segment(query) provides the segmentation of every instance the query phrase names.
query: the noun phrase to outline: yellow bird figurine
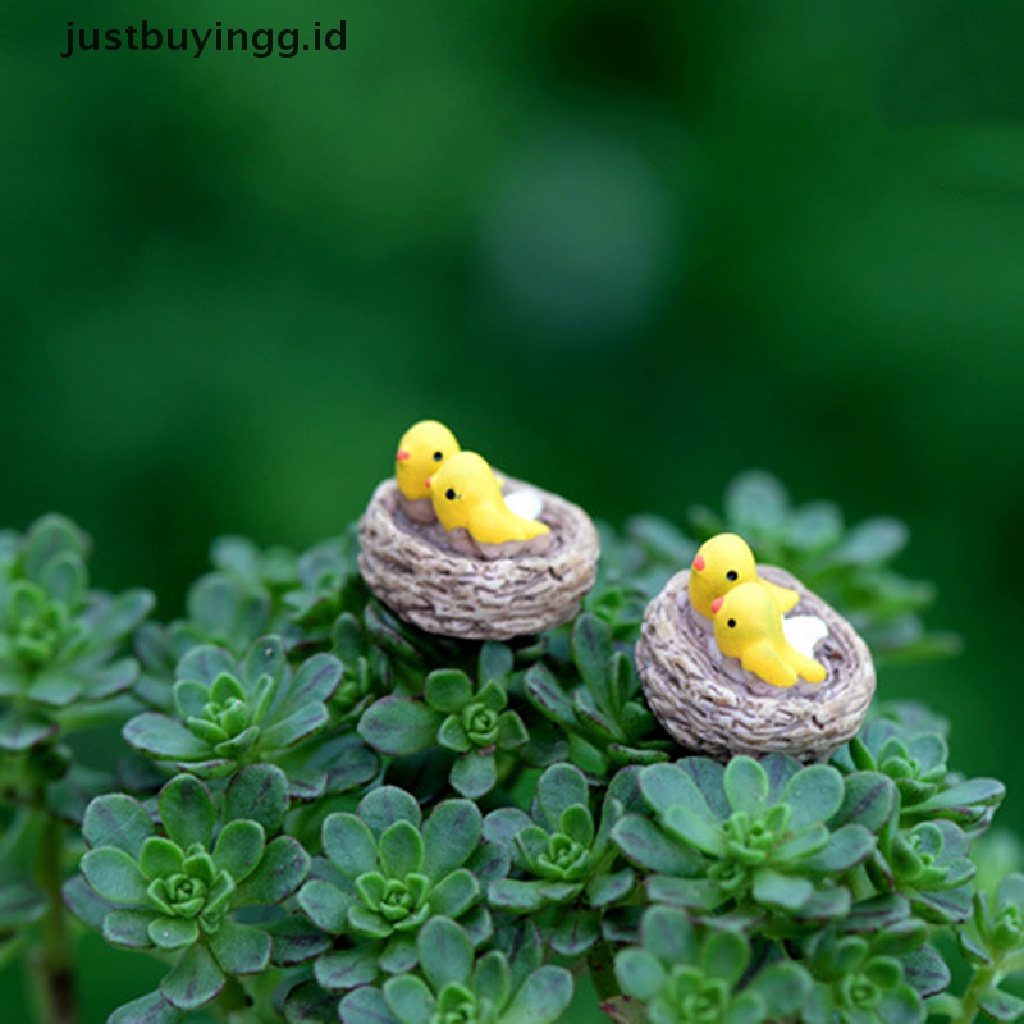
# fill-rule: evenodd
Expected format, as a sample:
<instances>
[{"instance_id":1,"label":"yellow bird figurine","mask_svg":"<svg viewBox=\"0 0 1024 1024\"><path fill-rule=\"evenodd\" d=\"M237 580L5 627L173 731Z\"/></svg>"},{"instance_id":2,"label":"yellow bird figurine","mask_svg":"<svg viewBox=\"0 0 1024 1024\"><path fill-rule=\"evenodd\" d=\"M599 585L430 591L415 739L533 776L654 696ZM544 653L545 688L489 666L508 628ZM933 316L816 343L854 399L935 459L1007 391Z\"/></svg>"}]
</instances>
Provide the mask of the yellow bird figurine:
<instances>
[{"instance_id":1,"label":"yellow bird figurine","mask_svg":"<svg viewBox=\"0 0 1024 1024\"><path fill-rule=\"evenodd\" d=\"M498 482L486 461L476 453L463 451L452 454L429 480L429 489L437 517L447 532L460 527L465 529L473 540L480 544L496 545L511 541L526 541L550 532L548 525L519 517L507 507Z\"/></svg>"},{"instance_id":2,"label":"yellow bird figurine","mask_svg":"<svg viewBox=\"0 0 1024 1024\"><path fill-rule=\"evenodd\" d=\"M441 423L433 420L423 420L408 429L401 439L396 457L396 480L403 495L410 500L430 498L427 480L435 473L446 458L460 451L460 446L451 431Z\"/></svg>"},{"instance_id":3,"label":"yellow bird figurine","mask_svg":"<svg viewBox=\"0 0 1024 1024\"><path fill-rule=\"evenodd\" d=\"M797 652L784 637L782 626L782 615L775 597L763 582L747 582L738 585L712 602L715 638L721 652L729 657L738 658L743 668L769 684L779 687L793 686L800 677L811 683L821 683L826 677L827 671L820 663Z\"/></svg>"},{"instance_id":4,"label":"yellow bird figurine","mask_svg":"<svg viewBox=\"0 0 1024 1024\"><path fill-rule=\"evenodd\" d=\"M709 619L713 617L712 603L742 583L758 581L773 594L781 614L787 612L799 602L799 595L796 591L778 586L758 576L753 553L745 541L734 533L723 533L711 538L702 545L693 561L689 581L689 593L691 604L702 615Z\"/></svg>"}]
</instances>

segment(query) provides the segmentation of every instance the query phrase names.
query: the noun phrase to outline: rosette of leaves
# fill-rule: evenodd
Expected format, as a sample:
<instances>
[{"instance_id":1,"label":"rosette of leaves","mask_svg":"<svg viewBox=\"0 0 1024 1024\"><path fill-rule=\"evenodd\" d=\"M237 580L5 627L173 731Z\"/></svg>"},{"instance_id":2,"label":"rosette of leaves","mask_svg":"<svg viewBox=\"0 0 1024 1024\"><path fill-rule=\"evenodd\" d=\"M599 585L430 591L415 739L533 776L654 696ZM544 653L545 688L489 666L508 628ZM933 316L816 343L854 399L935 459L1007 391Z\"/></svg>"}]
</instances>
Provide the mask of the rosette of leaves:
<instances>
[{"instance_id":1,"label":"rosette of leaves","mask_svg":"<svg viewBox=\"0 0 1024 1024\"><path fill-rule=\"evenodd\" d=\"M159 834L145 808L131 797L115 793L95 799L87 810L82 829L89 849L82 858L81 873L90 891L104 903L101 928L106 941L129 948L159 950L175 960L157 992L143 1000L156 1011L164 1001L182 1011L194 1010L219 996L228 979L263 973L270 966L272 936L261 926L240 921L236 912L280 905L296 891L308 873L311 858L294 838L282 835L267 842L267 832L278 829L288 804L284 779L276 769L261 765L255 778L226 796L223 823L210 790L195 776L179 775L166 784L156 800L163 832ZM72 885L66 889L66 897L74 909L83 903L83 894ZM252 809L263 819L232 816ZM253 807L254 790L261 794L260 806Z\"/></svg>"},{"instance_id":2,"label":"rosette of leaves","mask_svg":"<svg viewBox=\"0 0 1024 1024\"><path fill-rule=\"evenodd\" d=\"M492 907L518 914L530 913L546 941L558 954L576 956L591 948L599 938L602 912L626 899L635 886L635 874L629 866L622 864L618 849L610 842L610 832L623 813L623 801L618 799L629 780L623 772L616 777L606 796L599 829L591 813L588 785L582 773L572 765L562 764L546 768L538 781L531 816L514 807L501 807L488 815L484 823L484 837L507 848L520 878L492 881L487 894Z\"/></svg>"},{"instance_id":3,"label":"rosette of leaves","mask_svg":"<svg viewBox=\"0 0 1024 1024\"><path fill-rule=\"evenodd\" d=\"M869 876L880 891L898 891L908 898L915 913L925 920L937 924L961 923L971 915L973 894L970 882L976 869L969 857L969 841L961 829L951 821L943 820L922 822L907 830L900 830L897 816L893 815L880 833L878 847L865 862Z\"/></svg>"},{"instance_id":4,"label":"rosette of leaves","mask_svg":"<svg viewBox=\"0 0 1024 1024\"><path fill-rule=\"evenodd\" d=\"M634 665L625 652L616 649L611 625L591 613L583 613L575 620L572 630L573 673L567 687L545 663L536 663L525 676L525 695L536 709L566 735L570 759L587 773L600 776L624 764L648 764L666 759L671 744L663 739L654 717L644 703Z\"/></svg>"},{"instance_id":5,"label":"rosette of leaves","mask_svg":"<svg viewBox=\"0 0 1024 1024\"><path fill-rule=\"evenodd\" d=\"M988 778L964 779L950 772L947 766L948 746L944 736L932 728L922 732L891 719L876 719L867 723L857 735L834 755L833 763L846 772L861 770L882 773L894 780L900 795L899 823L906 828L923 821L946 819L958 824L970 836L982 835L1005 795L1005 786L997 780Z\"/></svg>"},{"instance_id":6,"label":"rosette of leaves","mask_svg":"<svg viewBox=\"0 0 1024 1024\"><path fill-rule=\"evenodd\" d=\"M1013 873L1002 878L993 894L982 891L975 894L974 912L970 926L958 934L960 949L973 968L974 973L963 997L950 1008L950 1015L961 1020L972 1020L979 1008L996 1021L1014 1021L1024 1016L1024 1000L1004 989L1002 984L1007 977L1024 971L1024 875Z\"/></svg>"},{"instance_id":7,"label":"rosette of leaves","mask_svg":"<svg viewBox=\"0 0 1024 1024\"><path fill-rule=\"evenodd\" d=\"M681 909L655 905L646 910L640 924L640 944L617 952L614 970L624 996L643 1004L649 1024L759 1024L763 1021L788 1019L796 1014L811 989L811 980L804 968L790 961L776 962L753 969L749 939L738 930L696 927ZM608 1008L612 1012L622 1004L622 999L612 999ZM635 1019L619 1014L616 1019Z\"/></svg>"},{"instance_id":8,"label":"rosette of leaves","mask_svg":"<svg viewBox=\"0 0 1024 1024\"><path fill-rule=\"evenodd\" d=\"M132 657L119 657L127 639L153 606L152 594L138 589L114 596L89 589L86 563L89 545L86 536L66 518L53 515L41 518L22 536L5 533L0 544L0 750L16 754L54 741L58 735L114 714L112 700L130 688L138 675L138 665Z\"/></svg>"},{"instance_id":9,"label":"rosette of leaves","mask_svg":"<svg viewBox=\"0 0 1024 1024\"><path fill-rule=\"evenodd\" d=\"M832 1024L837 1021L847 1024L923 1024L926 1014L921 994L908 982L903 963L897 956L885 952L886 938L874 941L870 937L825 931L815 936L806 944L806 965L814 980L814 987L802 1008L802 1019L808 1024ZM949 982L949 971L942 971L942 986Z\"/></svg>"},{"instance_id":10,"label":"rosette of leaves","mask_svg":"<svg viewBox=\"0 0 1024 1024\"><path fill-rule=\"evenodd\" d=\"M330 654L322 653L309 658L295 670L286 662L281 638L271 636L259 639L239 662L226 649L209 645L193 648L179 663L173 690L176 717L149 712L133 717L124 728L125 738L133 747L155 758L210 779L235 773L241 764L279 761L287 771L287 753L330 722L327 704L342 677L342 664ZM297 789L305 789L304 780L293 781Z\"/></svg>"},{"instance_id":11,"label":"rosette of leaves","mask_svg":"<svg viewBox=\"0 0 1024 1024\"><path fill-rule=\"evenodd\" d=\"M813 591L841 610L867 642L875 660L908 660L951 655L961 649L960 637L950 633L926 632L919 613L935 600L935 587L929 583L909 580L892 570L888 563L904 548L909 534L904 523L889 517L873 517L847 530L840 511L832 502L816 501L794 508L785 487L771 474L755 470L738 475L726 488L723 516L702 507L691 509L690 520L702 539L727 530L739 534L749 543L759 561L784 566Z\"/></svg>"},{"instance_id":12,"label":"rosette of leaves","mask_svg":"<svg viewBox=\"0 0 1024 1024\"><path fill-rule=\"evenodd\" d=\"M322 988L335 992L375 982L379 972L400 973L413 969L418 961L417 934L431 917L444 916L460 922L477 945L491 934L490 914L480 903L485 883L508 872L508 859L502 850L482 843L482 818L475 804L465 800L448 800L437 805L424 823L418 802L406 790L384 785L366 794L354 813L334 812L325 819L321 835L326 860L318 861L315 878L305 884L298 896L299 907L326 934L351 941L321 956L314 965L315 978Z\"/></svg>"},{"instance_id":13,"label":"rosette of leaves","mask_svg":"<svg viewBox=\"0 0 1024 1024\"><path fill-rule=\"evenodd\" d=\"M653 818L629 813L613 828L612 838L629 860L653 874L647 882L649 898L705 912L723 910L759 917L769 914L779 927L788 918L811 920L844 915L851 905L850 891L840 883L844 875L867 858L875 847L876 836L855 818L881 823L893 807L893 787L884 777L865 773L849 790L838 770L825 764L803 767L788 755L772 754L758 761L746 756L735 757L724 767L706 758L688 757L674 763L644 767L639 774L639 790Z\"/></svg>"},{"instance_id":14,"label":"rosette of leaves","mask_svg":"<svg viewBox=\"0 0 1024 1024\"><path fill-rule=\"evenodd\" d=\"M373 749L392 756L415 755L439 745L451 752L454 758L449 777L452 787L466 797L477 798L490 791L500 777L515 761L515 751L528 741L529 735L518 713L507 706L513 663L512 652L504 645L490 643L481 647L476 683L460 669L438 669L426 676L423 701L397 696L386 696L369 707L359 722L359 733Z\"/></svg>"},{"instance_id":15,"label":"rosette of leaves","mask_svg":"<svg viewBox=\"0 0 1024 1024\"><path fill-rule=\"evenodd\" d=\"M329 705L334 716L339 724L357 721L383 688L387 672L387 659L380 650L370 643L357 617L348 611L339 615L332 628L331 635L332 652L339 658L343 667L342 677Z\"/></svg>"},{"instance_id":16,"label":"rosette of leaves","mask_svg":"<svg viewBox=\"0 0 1024 1024\"><path fill-rule=\"evenodd\" d=\"M340 1014L343 1024L501 1024L553 1024L561 1018L573 995L572 975L562 967L539 965L539 955L528 959L520 953L511 966L505 953L495 949L478 956L469 935L454 922L443 917L432 918L418 935L419 973L392 978L381 989L367 986L349 994L341 1001Z\"/></svg>"}]
</instances>

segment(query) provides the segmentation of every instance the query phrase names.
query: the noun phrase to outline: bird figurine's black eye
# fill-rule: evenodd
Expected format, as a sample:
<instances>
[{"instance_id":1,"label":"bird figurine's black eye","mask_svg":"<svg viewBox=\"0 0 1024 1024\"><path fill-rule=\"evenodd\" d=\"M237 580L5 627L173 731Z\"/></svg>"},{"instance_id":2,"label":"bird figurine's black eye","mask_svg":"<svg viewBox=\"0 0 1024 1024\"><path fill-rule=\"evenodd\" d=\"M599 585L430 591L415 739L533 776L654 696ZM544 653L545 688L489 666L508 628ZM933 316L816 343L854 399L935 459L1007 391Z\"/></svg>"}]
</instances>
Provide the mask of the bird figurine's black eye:
<instances>
[{"instance_id":1,"label":"bird figurine's black eye","mask_svg":"<svg viewBox=\"0 0 1024 1024\"><path fill-rule=\"evenodd\" d=\"M735 619L729 619L727 622L727 626L731 628L735 628L737 623Z\"/></svg>"},{"instance_id":2,"label":"bird figurine's black eye","mask_svg":"<svg viewBox=\"0 0 1024 1024\"><path fill-rule=\"evenodd\" d=\"M443 453L439 451L435 451L433 455L433 461L440 463L443 459Z\"/></svg>"},{"instance_id":3,"label":"bird figurine's black eye","mask_svg":"<svg viewBox=\"0 0 1024 1024\"><path fill-rule=\"evenodd\" d=\"M726 578L730 581L736 581L738 577L738 574L736 570L731 570L726 573Z\"/></svg>"},{"instance_id":4,"label":"bird figurine's black eye","mask_svg":"<svg viewBox=\"0 0 1024 1024\"><path fill-rule=\"evenodd\" d=\"M450 500L454 500L456 497L456 492L451 487L445 491L445 495L446 499Z\"/></svg>"}]
</instances>

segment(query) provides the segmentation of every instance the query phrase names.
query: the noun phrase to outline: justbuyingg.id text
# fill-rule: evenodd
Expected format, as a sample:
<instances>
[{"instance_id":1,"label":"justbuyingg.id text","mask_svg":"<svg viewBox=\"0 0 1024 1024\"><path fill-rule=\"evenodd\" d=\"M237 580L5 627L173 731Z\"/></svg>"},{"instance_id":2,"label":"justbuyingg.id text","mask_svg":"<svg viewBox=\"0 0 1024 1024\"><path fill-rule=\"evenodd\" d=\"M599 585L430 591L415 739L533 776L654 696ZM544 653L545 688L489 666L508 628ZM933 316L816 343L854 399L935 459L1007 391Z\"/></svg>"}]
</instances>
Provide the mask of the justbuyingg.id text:
<instances>
[{"instance_id":1,"label":"justbuyingg.id text","mask_svg":"<svg viewBox=\"0 0 1024 1024\"><path fill-rule=\"evenodd\" d=\"M144 19L139 24L106 28L76 26L72 20L68 22L66 47L58 55L64 60L83 53L125 50L144 52L170 51L191 55L195 60L211 52L247 52L257 58L271 57L292 58L303 52L339 52L347 49L347 22L343 19L327 28L317 21L306 32L296 28L253 28L224 27L220 21L206 29L158 26Z\"/></svg>"}]
</instances>

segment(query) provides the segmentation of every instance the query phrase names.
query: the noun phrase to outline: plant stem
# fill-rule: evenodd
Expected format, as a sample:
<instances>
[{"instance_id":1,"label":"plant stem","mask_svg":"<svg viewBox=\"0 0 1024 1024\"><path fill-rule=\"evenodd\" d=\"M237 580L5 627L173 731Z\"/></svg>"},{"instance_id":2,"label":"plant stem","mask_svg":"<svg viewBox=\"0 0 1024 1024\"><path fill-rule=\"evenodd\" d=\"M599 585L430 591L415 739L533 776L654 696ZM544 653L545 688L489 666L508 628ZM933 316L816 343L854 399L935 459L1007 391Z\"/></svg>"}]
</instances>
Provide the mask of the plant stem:
<instances>
[{"instance_id":1,"label":"plant stem","mask_svg":"<svg viewBox=\"0 0 1024 1024\"><path fill-rule=\"evenodd\" d=\"M64 828L61 822L44 810L37 810L43 816L37 866L37 879L46 899L47 909L41 922L42 944L33 953L30 959L33 982L41 1019L47 1024L77 1024L74 987L72 944L68 924L68 916L62 900L61 888L63 880L62 857L64 846Z\"/></svg>"},{"instance_id":2,"label":"plant stem","mask_svg":"<svg viewBox=\"0 0 1024 1024\"><path fill-rule=\"evenodd\" d=\"M994 965L977 967L961 1000L960 1011L957 1017L953 1019L952 1024L973 1024L979 1011L978 1001L981 993L998 981L999 974Z\"/></svg>"}]
</instances>

